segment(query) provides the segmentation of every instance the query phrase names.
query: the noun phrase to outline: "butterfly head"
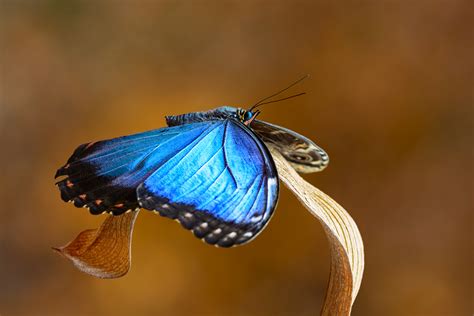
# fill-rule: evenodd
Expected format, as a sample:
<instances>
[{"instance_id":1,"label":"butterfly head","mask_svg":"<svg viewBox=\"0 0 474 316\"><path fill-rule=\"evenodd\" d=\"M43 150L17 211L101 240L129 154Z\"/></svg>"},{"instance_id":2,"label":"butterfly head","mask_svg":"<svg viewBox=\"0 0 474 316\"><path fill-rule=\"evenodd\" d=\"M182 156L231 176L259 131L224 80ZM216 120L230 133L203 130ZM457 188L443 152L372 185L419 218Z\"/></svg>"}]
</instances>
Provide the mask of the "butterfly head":
<instances>
[{"instance_id":1,"label":"butterfly head","mask_svg":"<svg viewBox=\"0 0 474 316\"><path fill-rule=\"evenodd\" d=\"M261 113L259 110L255 111L247 110L240 108L239 107L236 111L236 116L239 121L245 125L247 125L247 126Z\"/></svg>"}]
</instances>

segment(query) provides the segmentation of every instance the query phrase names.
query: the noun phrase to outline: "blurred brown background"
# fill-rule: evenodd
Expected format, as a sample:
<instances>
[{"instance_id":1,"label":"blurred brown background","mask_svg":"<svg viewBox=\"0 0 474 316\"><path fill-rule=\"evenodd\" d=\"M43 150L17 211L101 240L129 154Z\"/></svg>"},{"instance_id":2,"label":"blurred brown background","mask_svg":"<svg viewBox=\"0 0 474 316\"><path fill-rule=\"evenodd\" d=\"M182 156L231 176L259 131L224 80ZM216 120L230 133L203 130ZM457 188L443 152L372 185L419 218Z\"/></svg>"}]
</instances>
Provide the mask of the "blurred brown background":
<instances>
[{"instance_id":1,"label":"blurred brown background","mask_svg":"<svg viewBox=\"0 0 474 316\"><path fill-rule=\"evenodd\" d=\"M282 189L279 206L268 228L253 242L240 248L218 249L204 244L173 222L143 211L139 216L134 234L132 271L121 280L99 280L81 273L49 249L64 244L83 229L95 227L103 220L60 200L53 178L56 169L63 164L78 144L163 127L163 115L205 110L221 105L248 106L308 72L313 77L292 90L309 92L306 96L266 106L260 118L297 131L316 141L332 157L328 170L304 177L346 207L358 224L367 248L365 277L352 314L357 315L468 315L472 313L472 131L473 77L472 2L466 1L127 1L20 1L0 0L1 95L0 104L1 151L0 267L0 315L317 315L323 301L329 272L328 246L320 226L286 189Z\"/></svg>"}]
</instances>

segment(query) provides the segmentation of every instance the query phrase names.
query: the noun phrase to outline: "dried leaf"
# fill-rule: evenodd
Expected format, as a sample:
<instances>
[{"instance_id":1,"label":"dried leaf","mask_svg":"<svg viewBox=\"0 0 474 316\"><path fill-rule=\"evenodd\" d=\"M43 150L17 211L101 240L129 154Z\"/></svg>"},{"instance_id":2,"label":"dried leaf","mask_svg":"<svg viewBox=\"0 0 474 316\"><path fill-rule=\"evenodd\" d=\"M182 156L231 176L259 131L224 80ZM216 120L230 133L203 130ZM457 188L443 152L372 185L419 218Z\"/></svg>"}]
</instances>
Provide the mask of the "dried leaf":
<instances>
[{"instance_id":1,"label":"dried leaf","mask_svg":"<svg viewBox=\"0 0 474 316\"><path fill-rule=\"evenodd\" d=\"M101 278L117 278L126 274L130 268L131 260L131 245L133 228L135 220L139 212L135 211L118 216L109 215L98 229L92 229L83 231L72 241L63 247L53 248L73 263L76 268L88 274Z\"/></svg>"},{"instance_id":2,"label":"dried leaf","mask_svg":"<svg viewBox=\"0 0 474 316\"><path fill-rule=\"evenodd\" d=\"M291 166L275 148L268 143L280 178L283 182L298 198L302 203L322 224L330 244L331 256L331 263L329 283L327 292L321 315L350 315L351 309L361 284L364 266L364 252L362 238L355 223L346 210L324 193L301 178Z\"/></svg>"}]
</instances>

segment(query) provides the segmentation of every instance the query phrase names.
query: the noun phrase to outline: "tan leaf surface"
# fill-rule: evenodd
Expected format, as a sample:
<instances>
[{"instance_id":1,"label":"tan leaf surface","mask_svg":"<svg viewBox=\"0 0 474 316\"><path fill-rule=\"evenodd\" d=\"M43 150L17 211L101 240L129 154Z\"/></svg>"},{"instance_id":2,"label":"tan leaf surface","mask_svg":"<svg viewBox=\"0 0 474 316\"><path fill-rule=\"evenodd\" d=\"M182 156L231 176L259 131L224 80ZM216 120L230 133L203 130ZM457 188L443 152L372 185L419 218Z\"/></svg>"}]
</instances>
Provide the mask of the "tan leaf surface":
<instances>
[{"instance_id":1,"label":"tan leaf surface","mask_svg":"<svg viewBox=\"0 0 474 316\"><path fill-rule=\"evenodd\" d=\"M131 247L132 235L134 223L139 211L134 211L118 216L108 215L102 224L98 229L92 229L83 231L72 241L63 247L53 248L72 262L75 267L88 274L101 278L117 278L126 274L130 268L131 262Z\"/></svg>"},{"instance_id":2,"label":"tan leaf surface","mask_svg":"<svg viewBox=\"0 0 474 316\"><path fill-rule=\"evenodd\" d=\"M355 223L346 210L327 195L304 180L291 166L275 148L268 144L276 165L279 177L283 182L297 197L308 210L319 220L323 227L330 243L331 256L330 277L326 297L321 315L350 315L351 309L361 284L364 266L364 252L362 238Z\"/></svg>"}]
</instances>

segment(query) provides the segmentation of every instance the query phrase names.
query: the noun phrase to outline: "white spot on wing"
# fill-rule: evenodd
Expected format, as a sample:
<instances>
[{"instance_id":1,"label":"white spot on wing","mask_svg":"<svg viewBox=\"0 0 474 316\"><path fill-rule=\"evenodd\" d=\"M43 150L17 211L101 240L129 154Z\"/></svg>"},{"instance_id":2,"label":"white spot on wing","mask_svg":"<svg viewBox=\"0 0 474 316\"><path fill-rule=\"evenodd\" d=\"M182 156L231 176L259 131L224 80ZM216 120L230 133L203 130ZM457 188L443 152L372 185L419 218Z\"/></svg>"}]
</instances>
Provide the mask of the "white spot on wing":
<instances>
[{"instance_id":1,"label":"white spot on wing","mask_svg":"<svg viewBox=\"0 0 474 316\"><path fill-rule=\"evenodd\" d=\"M269 186L273 186L276 185L277 181L278 180L274 177L270 178L268 178L268 184Z\"/></svg>"}]
</instances>

